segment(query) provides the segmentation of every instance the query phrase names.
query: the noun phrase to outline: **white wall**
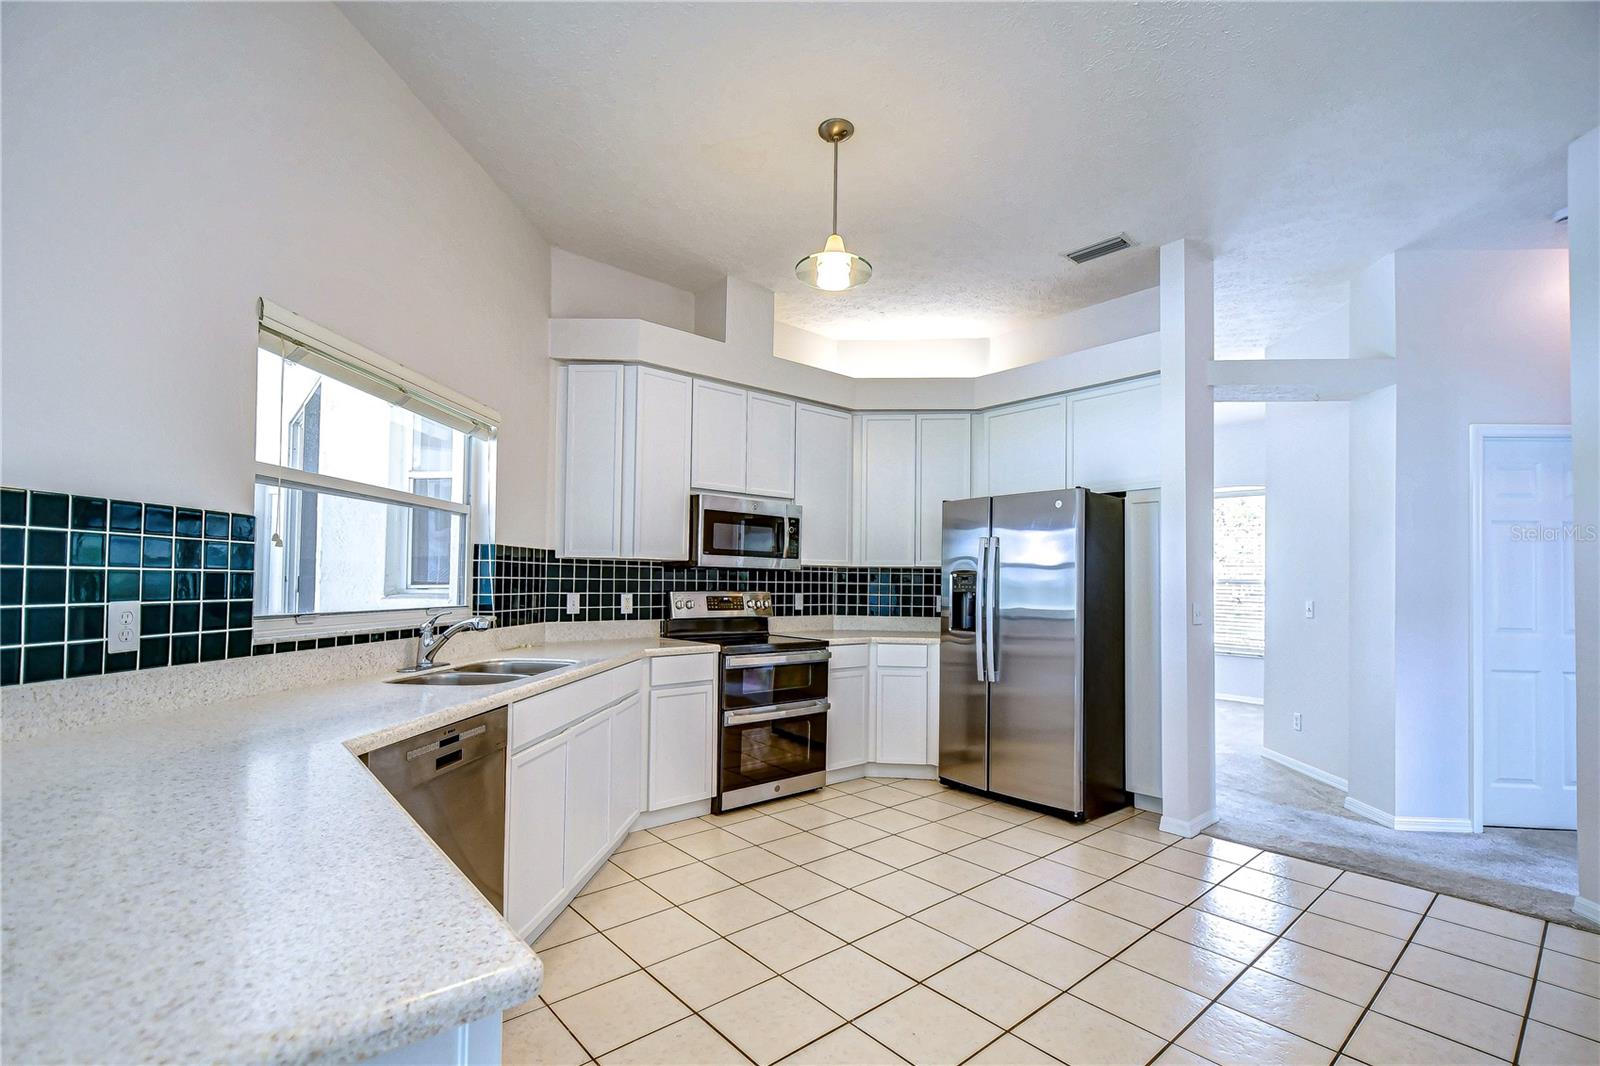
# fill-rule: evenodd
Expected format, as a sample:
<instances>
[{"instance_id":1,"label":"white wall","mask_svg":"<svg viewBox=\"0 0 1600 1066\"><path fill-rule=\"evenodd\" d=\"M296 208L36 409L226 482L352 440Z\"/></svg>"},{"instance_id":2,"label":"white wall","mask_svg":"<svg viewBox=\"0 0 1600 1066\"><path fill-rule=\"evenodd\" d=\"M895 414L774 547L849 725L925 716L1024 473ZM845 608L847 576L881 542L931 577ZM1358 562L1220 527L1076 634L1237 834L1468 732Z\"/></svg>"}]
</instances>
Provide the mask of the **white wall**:
<instances>
[{"instance_id":1,"label":"white wall","mask_svg":"<svg viewBox=\"0 0 1600 1066\"><path fill-rule=\"evenodd\" d=\"M1396 494L1395 433L1396 386L1390 386L1349 402L1350 653L1348 798L1380 814L1393 815L1396 778L1395 719L1395 642Z\"/></svg>"},{"instance_id":2,"label":"white wall","mask_svg":"<svg viewBox=\"0 0 1600 1066\"><path fill-rule=\"evenodd\" d=\"M1341 305L1309 321L1299 328L1265 348L1265 357L1283 359L1314 359L1347 358L1350 353L1350 312L1347 303Z\"/></svg>"},{"instance_id":3,"label":"white wall","mask_svg":"<svg viewBox=\"0 0 1600 1066\"><path fill-rule=\"evenodd\" d=\"M695 331L695 294L586 257L552 246L550 256L550 316L568 318L635 318L690 332Z\"/></svg>"},{"instance_id":4,"label":"white wall","mask_svg":"<svg viewBox=\"0 0 1600 1066\"><path fill-rule=\"evenodd\" d=\"M6 484L250 511L257 296L268 298L501 411L499 539L545 544L545 480L548 391L546 352L550 249L521 213L332 5L5 5L3 12L3 433Z\"/></svg>"}]
</instances>

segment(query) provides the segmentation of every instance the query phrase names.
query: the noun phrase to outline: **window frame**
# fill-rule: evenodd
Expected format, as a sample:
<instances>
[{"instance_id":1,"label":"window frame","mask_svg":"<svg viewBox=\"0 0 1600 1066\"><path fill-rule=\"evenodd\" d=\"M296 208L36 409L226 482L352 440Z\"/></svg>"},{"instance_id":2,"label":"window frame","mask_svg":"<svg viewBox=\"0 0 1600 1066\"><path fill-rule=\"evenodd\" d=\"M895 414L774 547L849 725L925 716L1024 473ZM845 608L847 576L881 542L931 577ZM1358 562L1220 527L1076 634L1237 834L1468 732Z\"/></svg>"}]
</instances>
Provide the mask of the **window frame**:
<instances>
[{"instance_id":1,"label":"window frame","mask_svg":"<svg viewBox=\"0 0 1600 1066\"><path fill-rule=\"evenodd\" d=\"M1218 639L1216 622L1220 613L1217 608L1217 591L1225 583L1214 574L1212 611L1213 625L1213 644L1215 653L1243 658L1265 658L1265 635L1266 609L1265 596L1266 576L1265 543L1265 529L1263 528L1262 563L1260 580L1253 583L1261 591L1261 642L1259 647L1249 647L1231 643L1225 644ZM1264 486L1240 486L1214 490L1213 498L1214 503L1221 500L1261 496L1263 527L1266 520L1266 494ZM1239 582L1227 582L1227 584L1246 584Z\"/></svg>"}]
</instances>

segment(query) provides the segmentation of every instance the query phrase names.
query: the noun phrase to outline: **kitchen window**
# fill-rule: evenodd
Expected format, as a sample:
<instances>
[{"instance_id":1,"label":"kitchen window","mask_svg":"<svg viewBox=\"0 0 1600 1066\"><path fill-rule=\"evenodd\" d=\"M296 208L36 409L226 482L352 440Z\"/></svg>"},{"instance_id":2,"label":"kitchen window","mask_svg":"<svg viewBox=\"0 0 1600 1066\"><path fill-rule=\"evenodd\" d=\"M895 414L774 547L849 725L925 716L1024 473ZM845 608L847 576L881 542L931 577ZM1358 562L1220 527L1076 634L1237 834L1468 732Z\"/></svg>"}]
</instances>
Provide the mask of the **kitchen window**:
<instances>
[{"instance_id":1,"label":"kitchen window","mask_svg":"<svg viewBox=\"0 0 1600 1066\"><path fill-rule=\"evenodd\" d=\"M498 414L263 300L257 356L256 463L257 568L255 613L257 636L290 639L313 635L415 626L428 613L467 605L470 544L474 541L474 474L490 468Z\"/></svg>"},{"instance_id":2,"label":"kitchen window","mask_svg":"<svg viewBox=\"0 0 1600 1066\"><path fill-rule=\"evenodd\" d=\"M1258 657L1264 655L1265 495L1258 489L1219 491L1214 502L1214 643L1217 653Z\"/></svg>"}]
</instances>

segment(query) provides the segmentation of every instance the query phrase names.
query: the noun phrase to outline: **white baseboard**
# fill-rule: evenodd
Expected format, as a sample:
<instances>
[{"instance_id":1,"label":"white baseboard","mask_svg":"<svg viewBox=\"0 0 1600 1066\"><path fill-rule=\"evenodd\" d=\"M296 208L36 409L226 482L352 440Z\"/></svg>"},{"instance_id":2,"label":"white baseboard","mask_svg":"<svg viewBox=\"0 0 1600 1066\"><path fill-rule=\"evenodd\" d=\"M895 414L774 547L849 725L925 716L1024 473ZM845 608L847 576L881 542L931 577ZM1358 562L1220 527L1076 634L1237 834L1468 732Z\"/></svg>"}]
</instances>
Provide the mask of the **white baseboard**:
<instances>
[{"instance_id":1,"label":"white baseboard","mask_svg":"<svg viewBox=\"0 0 1600 1066\"><path fill-rule=\"evenodd\" d=\"M1394 816L1375 807L1347 795L1344 801L1345 809L1387 828L1394 829L1395 823Z\"/></svg>"},{"instance_id":2,"label":"white baseboard","mask_svg":"<svg viewBox=\"0 0 1600 1066\"><path fill-rule=\"evenodd\" d=\"M1160 797L1133 793L1133 806L1139 810L1160 813L1162 809L1162 801Z\"/></svg>"},{"instance_id":3,"label":"white baseboard","mask_svg":"<svg viewBox=\"0 0 1600 1066\"><path fill-rule=\"evenodd\" d=\"M648 829L709 814L712 802L708 799L686 803L672 807L643 812L639 817L634 829Z\"/></svg>"},{"instance_id":4,"label":"white baseboard","mask_svg":"<svg viewBox=\"0 0 1600 1066\"><path fill-rule=\"evenodd\" d=\"M1572 911L1593 924L1600 925L1600 903L1580 896L1576 896L1573 902Z\"/></svg>"},{"instance_id":5,"label":"white baseboard","mask_svg":"<svg viewBox=\"0 0 1600 1066\"><path fill-rule=\"evenodd\" d=\"M832 784L864 777L877 778L881 777L911 779L936 780L938 775L937 767L924 764L865 763L834 769L827 771L827 783Z\"/></svg>"},{"instance_id":6,"label":"white baseboard","mask_svg":"<svg viewBox=\"0 0 1600 1066\"><path fill-rule=\"evenodd\" d=\"M1448 818L1413 816L1398 816L1390 814L1363 802L1347 796L1344 803L1346 809L1387 828L1404 832L1471 833L1475 831L1469 818Z\"/></svg>"},{"instance_id":7,"label":"white baseboard","mask_svg":"<svg viewBox=\"0 0 1600 1066\"><path fill-rule=\"evenodd\" d=\"M1312 765L1293 758L1273 749L1263 746L1260 750L1262 756L1267 759L1319 782L1330 785L1342 791L1348 791L1348 783L1347 779L1336 776Z\"/></svg>"},{"instance_id":8,"label":"white baseboard","mask_svg":"<svg viewBox=\"0 0 1600 1066\"><path fill-rule=\"evenodd\" d=\"M1188 820L1183 820L1163 814L1159 826L1161 831L1180 835L1186 837L1194 837L1219 819L1214 808Z\"/></svg>"}]
</instances>

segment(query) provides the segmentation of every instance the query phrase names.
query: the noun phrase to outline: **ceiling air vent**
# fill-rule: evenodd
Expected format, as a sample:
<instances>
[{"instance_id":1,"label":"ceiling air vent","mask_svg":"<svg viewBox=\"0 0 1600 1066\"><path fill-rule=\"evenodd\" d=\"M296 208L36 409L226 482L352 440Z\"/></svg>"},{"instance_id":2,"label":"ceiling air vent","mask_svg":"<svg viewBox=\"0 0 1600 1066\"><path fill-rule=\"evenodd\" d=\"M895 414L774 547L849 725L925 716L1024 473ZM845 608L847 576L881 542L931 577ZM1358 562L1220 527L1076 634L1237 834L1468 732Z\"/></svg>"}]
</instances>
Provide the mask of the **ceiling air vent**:
<instances>
[{"instance_id":1,"label":"ceiling air vent","mask_svg":"<svg viewBox=\"0 0 1600 1066\"><path fill-rule=\"evenodd\" d=\"M1120 233L1112 237L1073 251L1064 253L1065 257L1076 263L1081 264L1130 247L1131 243L1125 235Z\"/></svg>"}]
</instances>

